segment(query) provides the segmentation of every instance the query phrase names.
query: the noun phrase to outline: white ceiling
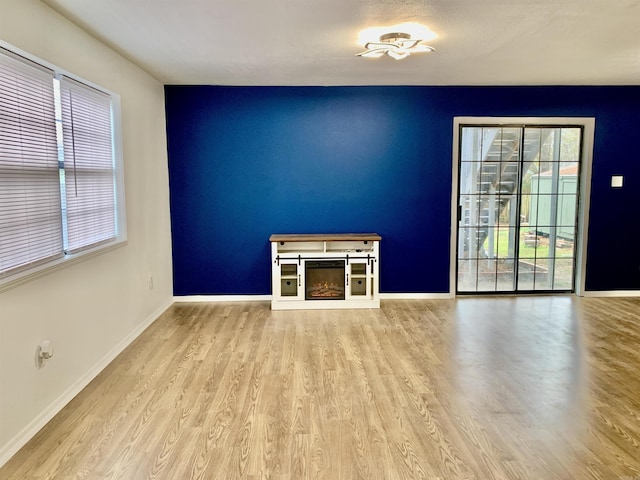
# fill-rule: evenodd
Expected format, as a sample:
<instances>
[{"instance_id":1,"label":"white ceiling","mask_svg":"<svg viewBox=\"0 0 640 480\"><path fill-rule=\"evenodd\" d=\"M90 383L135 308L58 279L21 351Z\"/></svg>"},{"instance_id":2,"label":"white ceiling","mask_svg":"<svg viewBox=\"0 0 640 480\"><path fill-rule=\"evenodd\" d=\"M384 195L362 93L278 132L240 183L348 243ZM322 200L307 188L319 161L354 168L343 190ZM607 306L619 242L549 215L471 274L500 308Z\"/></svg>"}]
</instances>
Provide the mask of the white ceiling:
<instances>
[{"instance_id":1,"label":"white ceiling","mask_svg":"<svg viewBox=\"0 0 640 480\"><path fill-rule=\"evenodd\" d=\"M166 84L258 85L640 85L640 0L227 0L42 0L48 5L84 28ZM354 56L361 48L356 42L358 32L366 27L397 24L405 22L421 22L439 35L431 43L437 53L417 55L398 61L389 58L369 59Z\"/></svg>"}]
</instances>

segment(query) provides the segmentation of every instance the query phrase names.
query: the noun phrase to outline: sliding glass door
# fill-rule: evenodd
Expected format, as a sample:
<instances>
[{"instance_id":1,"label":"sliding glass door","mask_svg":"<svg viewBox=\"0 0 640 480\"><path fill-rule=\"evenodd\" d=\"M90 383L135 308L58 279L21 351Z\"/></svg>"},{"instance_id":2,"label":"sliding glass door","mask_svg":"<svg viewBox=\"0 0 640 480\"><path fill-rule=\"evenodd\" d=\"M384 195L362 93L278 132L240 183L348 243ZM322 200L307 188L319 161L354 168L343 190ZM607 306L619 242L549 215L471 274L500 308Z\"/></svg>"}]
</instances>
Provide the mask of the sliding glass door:
<instances>
[{"instance_id":1,"label":"sliding glass door","mask_svg":"<svg viewBox=\"0 0 640 480\"><path fill-rule=\"evenodd\" d=\"M462 125L459 130L458 207L456 284L458 293L492 292L498 293L521 292L574 292L576 241L582 131L581 126L495 125Z\"/></svg>"}]
</instances>

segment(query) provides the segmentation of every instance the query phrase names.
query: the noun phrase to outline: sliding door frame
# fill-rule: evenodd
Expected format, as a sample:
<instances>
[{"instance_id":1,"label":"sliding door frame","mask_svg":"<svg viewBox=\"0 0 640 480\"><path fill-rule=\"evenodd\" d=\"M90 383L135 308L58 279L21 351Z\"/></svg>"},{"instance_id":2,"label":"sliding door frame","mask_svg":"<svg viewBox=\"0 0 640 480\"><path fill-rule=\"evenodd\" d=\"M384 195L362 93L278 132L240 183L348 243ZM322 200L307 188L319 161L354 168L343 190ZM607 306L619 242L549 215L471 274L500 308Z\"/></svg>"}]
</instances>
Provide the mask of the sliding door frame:
<instances>
[{"instance_id":1,"label":"sliding door frame","mask_svg":"<svg viewBox=\"0 0 640 480\"><path fill-rule=\"evenodd\" d=\"M460 126L485 126L489 125L502 126L543 126L547 127L558 126L579 126L583 128L580 164L580 171L578 205L578 229L576 233L575 270L574 284L576 296L584 296L589 212L592 163L595 125L595 118L591 117L454 117L453 126L451 215L450 244L450 285L449 290L452 296L456 295L457 279L456 275L458 230L458 175L460 156Z\"/></svg>"}]
</instances>

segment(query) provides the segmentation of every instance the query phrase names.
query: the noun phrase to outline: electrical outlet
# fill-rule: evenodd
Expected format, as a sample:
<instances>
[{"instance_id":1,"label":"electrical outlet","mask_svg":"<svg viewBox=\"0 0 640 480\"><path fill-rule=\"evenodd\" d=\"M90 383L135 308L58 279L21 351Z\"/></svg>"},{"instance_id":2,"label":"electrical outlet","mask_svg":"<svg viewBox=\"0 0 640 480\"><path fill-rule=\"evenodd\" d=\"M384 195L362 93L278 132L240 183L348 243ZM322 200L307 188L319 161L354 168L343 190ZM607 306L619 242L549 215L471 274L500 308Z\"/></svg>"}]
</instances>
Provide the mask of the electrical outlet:
<instances>
[{"instance_id":1,"label":"electrical outlet","mask_svg":"<svg viewBox=\"0 0 640 480\"><path fill-rule=\"evenodd\" d=\"M37 346L36 351L36 368L43 368L46 361L51 359L53 357L54 351L52 342L49 340L44 340Z\"/></svg>"}]
</instances>

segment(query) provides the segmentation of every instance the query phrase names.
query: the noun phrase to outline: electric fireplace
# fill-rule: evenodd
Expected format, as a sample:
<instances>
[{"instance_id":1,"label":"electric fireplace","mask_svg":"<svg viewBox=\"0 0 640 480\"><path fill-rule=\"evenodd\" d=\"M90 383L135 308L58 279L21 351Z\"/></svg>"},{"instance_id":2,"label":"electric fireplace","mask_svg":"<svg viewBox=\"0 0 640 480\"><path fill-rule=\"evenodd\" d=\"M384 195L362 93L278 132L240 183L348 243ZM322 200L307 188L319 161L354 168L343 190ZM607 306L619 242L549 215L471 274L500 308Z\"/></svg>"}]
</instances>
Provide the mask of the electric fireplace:
<instances>
[{"instance_id":1,"label":"electric fireplace","mask_svg":"<svg viewBox=\"0 0 640 480\"><path fill-rule=\"evenodd\" d=\"M316 233L314 234L274 234L270 236L271 250L272 294L271 306L272 310L379 308L379 246L381 237L374 233L336 233L330 234Z\"/></svg>"},{"instance_id":2,"label":"electric fireplace","mask_svg":"<svg viewBox=\"0 0 640 480\"><path fill-rule=\"evenodd\" d=\"M345 300L345 260L334 260L312 261L305 261L305 300Z\"/></svg>"}]
</instances>

